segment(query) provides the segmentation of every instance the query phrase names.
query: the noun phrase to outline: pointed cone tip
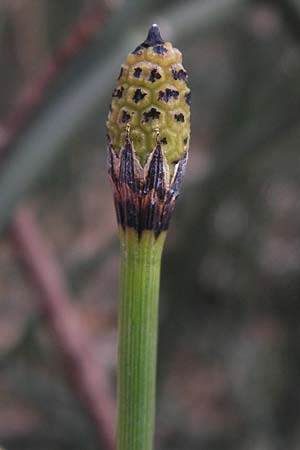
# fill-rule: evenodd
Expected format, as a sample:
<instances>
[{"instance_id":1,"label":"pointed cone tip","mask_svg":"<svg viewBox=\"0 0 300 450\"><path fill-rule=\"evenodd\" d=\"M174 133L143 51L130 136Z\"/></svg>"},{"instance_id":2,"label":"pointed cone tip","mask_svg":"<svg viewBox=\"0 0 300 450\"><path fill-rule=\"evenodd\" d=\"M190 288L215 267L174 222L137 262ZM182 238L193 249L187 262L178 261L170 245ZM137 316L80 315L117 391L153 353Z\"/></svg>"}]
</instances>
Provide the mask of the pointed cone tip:
<instances>
[{"instance_id":1,"label":"pointed cone tip","mask_svg":"<svg viewBox=\"0 0 300 450\"><path fill-rule=\"evenodd\" d=\"M158 45L164 44L165 41L163 39L160 32L159 28L157 24L154 24L150 27L146 40L139 45L132 53L135 54L140 52L143 48L147 48L152 47Z\"/></svg>"},{"instance_id":2,"label":"pointed cone tip","mask_svg":"<svg viewBox=\"0 0 300 450\"><path fill-rule=\"evenodd\" d=\"M145 44L150 47L150 46L154 46L159 44L163 44L164 42L164 41L161 35L159 28L157 24L153 24L150 28L148 34L148 35L145 41Z\"/></svg>"}]
</instances>

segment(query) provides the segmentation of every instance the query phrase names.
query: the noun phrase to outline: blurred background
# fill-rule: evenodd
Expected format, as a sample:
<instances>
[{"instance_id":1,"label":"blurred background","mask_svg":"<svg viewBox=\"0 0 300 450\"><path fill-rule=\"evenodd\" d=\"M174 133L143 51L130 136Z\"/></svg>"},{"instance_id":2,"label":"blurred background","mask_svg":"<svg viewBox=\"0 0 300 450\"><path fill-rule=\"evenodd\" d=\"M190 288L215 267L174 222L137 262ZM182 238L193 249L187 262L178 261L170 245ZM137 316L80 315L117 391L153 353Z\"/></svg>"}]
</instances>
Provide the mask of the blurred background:
<instances>
[{"instance_id":1,"label":"blurred background","mask_svg":"<svg viewBox=\"0 0 300 450\"><path fill-rule=\"evenodd\" d=\"M116 368L119 248L111 191L106 173L105 121L113 85L126 54L143 41L152 22L159 23L163 36L182 51L192 93L192 132L190 159L183 189L170 230L163 259L161 291L156 450L298 450L300 446L300 339L299 316L300 284L300 2L296 0L177 0L0 0L0 346L0 444L8 450L113 450Z\"/></svg>"}]
</instances>

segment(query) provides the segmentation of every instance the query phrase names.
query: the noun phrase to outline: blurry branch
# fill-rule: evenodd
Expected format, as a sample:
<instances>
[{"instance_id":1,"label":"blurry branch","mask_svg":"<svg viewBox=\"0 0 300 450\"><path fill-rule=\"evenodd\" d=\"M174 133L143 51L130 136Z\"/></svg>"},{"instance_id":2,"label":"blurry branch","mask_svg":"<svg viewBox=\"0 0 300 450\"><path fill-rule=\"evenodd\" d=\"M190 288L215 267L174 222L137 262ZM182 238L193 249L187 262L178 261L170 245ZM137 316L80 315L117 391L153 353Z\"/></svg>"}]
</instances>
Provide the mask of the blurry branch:
<instances>
[{"instance_id":1,"label":"blurry branch","mask_svg":"<svg viewBox=\"0 0 300 450\"><path fill-rule=\"evenodd\" d=\"M43 65L37 77L25 84L22 90L15 100L13 109L1 126L0 143L0 163L3 163L4 158L11 150L14 141L32 117L33 112L37 109L52 85L62 72L71 59L73 59L93 37L97 31L99 26L104 21L104 14L103 7L98 7L84 17L75 25L67 36L58 50L53 55L45 65Z\"/></svg>"},{"instance_id":2,"label":"blurry branch","mask_svg":"<svg viewBox=\"0 0 300 450\"><path fill-rule=\"evenodd\" d=\"M127 20L126 26L130 29L140 29L139 33L142 37L145 31L140 28L142 8L146 2L141 1L133 9L134 3L130 3L118 16L111 20L106 29L100 37L100 41L90 45L77 61L72 71L66 78L64 85L55 90L52 95L41 107L37 116L11 145L14 151L10 153L10 157L0 169L0 232L7 223L15 205L21 196L28 190L56 156L59 150L66 147L66 143L83 127L91 115L98 111L102 102L106 102L107 94L112 88L112 82L118 70L118 63L130 48L134 47L137 37L135 32L127 32L125 36L120 34L119 30L124 28L124 21ZM175 39L206 29L208 24L214 24L234 16L246 2L242 0L213 0L200 2L194 0L164 12L159 16L162 23L169 24ZM102 133L104 136L104 125Z\"/></svg>"},{"instance_id":3,"label":"blurry branch","mask_svg":"<svg viewBox=\"0 0 300 450\"><path fill-rule=\"evenodd\" d=\"M94 359L90 349L90 343L74 310L61 274L59 267L44 242L28 208L24 207L17 209L11 229L12 237L20 252L24 263L28 270L35 285L40 290L39 307L47 319L50 328L63 357L63 361L70 381L78 394L87 411L97 428L101 440L107 450L114 450L115 409L110 392L109 380L106 371Z\"/></svg>"}]
</instances>

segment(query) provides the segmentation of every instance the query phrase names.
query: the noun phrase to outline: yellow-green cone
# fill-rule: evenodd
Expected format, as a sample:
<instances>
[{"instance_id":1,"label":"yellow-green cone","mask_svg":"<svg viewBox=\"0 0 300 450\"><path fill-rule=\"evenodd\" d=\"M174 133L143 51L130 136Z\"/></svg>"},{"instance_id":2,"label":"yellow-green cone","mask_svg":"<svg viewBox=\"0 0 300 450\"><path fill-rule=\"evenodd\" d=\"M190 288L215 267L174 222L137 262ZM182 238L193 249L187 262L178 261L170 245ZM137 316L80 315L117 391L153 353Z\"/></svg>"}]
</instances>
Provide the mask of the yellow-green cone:
<instances>
[{"instance_id":1,"label":"yellow-green cone","mask_svg":"<svg viewBox=\"0 0 300 450\"><path fill-rule=\"evenodd\" d=\"M136 229L140 237L144 230L153 230L156 237L163 231L167 230L176 199L178 195L187 160L190 132L190 91L187 85L187 74L182 65L182 55L171 43L163 41L158 26L154 24L150 29L146 40L127 56L126 63L122 65L116 88L114 89L107 123L109 172L114 188L114 198L118 222L124 231L127 227Z\"/></svg>"},{"instance_id":2,"label":"yellow-green cone","mask_svg":"<svg viewBox=\"0 0 300 450\"><path fill-rule=\"evenodd\" d=\"M148 157L155 147L158 131L164 155L168 161L170 172L174 171L174 163L178 162L184 155L184 151L188 148L190 131L190 91L187 85L187 74L182 65L182 56L180 51L172 46L171 42L163 42L158 27L154 24L150 30L146 41L135 50L127 56L126 62L122 65L116 88L114 92L107 124L109 137L114 151L118 154L124 146L126 130L126 126L130 126L130 138L140 163L144 166Z\"/></svg>"}]
</instances>

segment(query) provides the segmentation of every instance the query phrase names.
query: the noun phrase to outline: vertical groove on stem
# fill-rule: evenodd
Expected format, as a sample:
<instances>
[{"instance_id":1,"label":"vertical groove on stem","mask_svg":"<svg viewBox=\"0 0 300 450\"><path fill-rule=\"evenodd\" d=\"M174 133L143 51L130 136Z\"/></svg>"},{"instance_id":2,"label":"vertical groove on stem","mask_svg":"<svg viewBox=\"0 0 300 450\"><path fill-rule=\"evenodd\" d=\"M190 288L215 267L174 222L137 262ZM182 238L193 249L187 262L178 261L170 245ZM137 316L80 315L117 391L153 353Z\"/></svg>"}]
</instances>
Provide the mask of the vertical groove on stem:
<instances>
[{"instance_id":1,"label":"vertical groove on stem","mask_svg":"<svg viewBox=\"0 0 300 450\"><path fill-rule=\"evenodd\" d=\"M128 229L125 232L121 231L121 302L119 322L119 362L118 385L118 450L152 450L153 446L155 411L155 394L157 347L158 313L159 281L160 277L160 264L165 232L156 239L152 231L144 231L140 238L134 230Z\"/></svg>"}]
</instances>

